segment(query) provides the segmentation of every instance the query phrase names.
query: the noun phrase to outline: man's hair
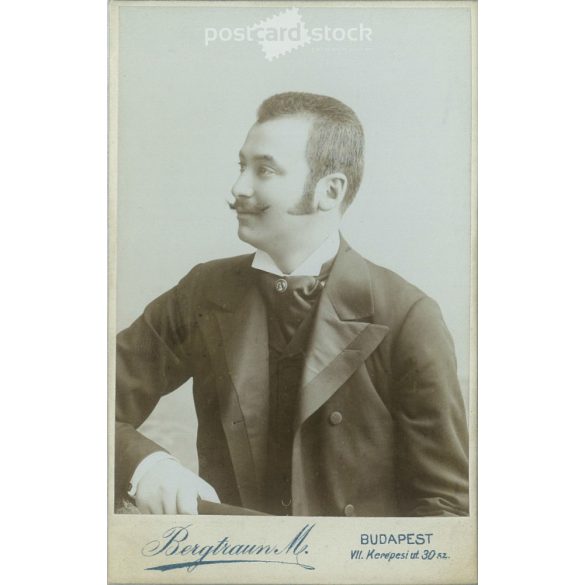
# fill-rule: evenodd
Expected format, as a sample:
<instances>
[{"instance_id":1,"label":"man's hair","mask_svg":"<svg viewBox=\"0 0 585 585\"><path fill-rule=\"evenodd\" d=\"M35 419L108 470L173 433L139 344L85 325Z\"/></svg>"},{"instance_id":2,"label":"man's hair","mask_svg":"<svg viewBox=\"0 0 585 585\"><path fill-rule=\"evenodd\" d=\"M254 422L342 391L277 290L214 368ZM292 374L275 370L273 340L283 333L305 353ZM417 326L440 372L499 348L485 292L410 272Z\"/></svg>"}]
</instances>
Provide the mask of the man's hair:
<instances>
[{"instance_id":1,"label":"man's hair","mask_svg":"<svg viewBox=\"0 0 585 585\"><path fill-rule=\"evenodd\" d=\"M321 95L298 92L287 92L270 96L260 106L257 113L257 122L261 123L274 119L290 116L306 116L313 120L306 148L306 156L310 171L305 188L305 197L312 197L316 184L322 177L335 172L341 172L346 175L348 183L345 197L341 208L344 212L355 197L361 182L364 164L364 133L361 123L352 109L337 99Z\"/></svg>"}]
</instances>

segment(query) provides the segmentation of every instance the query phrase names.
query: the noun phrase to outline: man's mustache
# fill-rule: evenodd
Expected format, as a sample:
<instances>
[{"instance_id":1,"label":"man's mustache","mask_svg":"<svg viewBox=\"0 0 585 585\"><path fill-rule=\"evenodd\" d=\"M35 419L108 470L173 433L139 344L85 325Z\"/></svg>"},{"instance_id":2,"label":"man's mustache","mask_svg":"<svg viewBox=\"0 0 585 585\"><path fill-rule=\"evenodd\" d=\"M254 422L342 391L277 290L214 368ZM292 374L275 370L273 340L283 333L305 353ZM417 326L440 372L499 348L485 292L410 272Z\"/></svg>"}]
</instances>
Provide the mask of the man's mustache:
<instances>
[{"instance_id":1,"label":"man's mustache","mask_svg":"<svg viewBox=\"0 0 585 585\"><path fill-rule=\"evenodd\" d=\"M236 201L235 203L228 201L227 203L230 209L235 211L238 213L259 215L263 213L268 209L269 209L269 205L258 205L246 203L242 203L241 201Z\"/></svg>"}]
</instances>

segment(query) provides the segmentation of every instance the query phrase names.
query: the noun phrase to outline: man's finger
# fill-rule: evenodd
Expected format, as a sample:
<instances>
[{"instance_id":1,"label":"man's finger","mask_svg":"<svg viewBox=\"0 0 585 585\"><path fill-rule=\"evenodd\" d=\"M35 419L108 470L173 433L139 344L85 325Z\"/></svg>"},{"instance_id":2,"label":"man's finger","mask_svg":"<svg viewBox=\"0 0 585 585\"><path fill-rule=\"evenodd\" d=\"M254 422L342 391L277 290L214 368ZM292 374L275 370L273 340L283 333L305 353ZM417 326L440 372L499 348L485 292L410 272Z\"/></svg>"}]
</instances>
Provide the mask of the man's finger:
<instances>
[{"instance_id":1,"label":"man's finger","mask_svg":"<svg viewBox=\"0 0 585 585\"><path fill-rule=\"evenodd\" d=\"M198 477L198 488L199 496L203 499L208 501L217 503L221 503L219 498L214 488L208 483L200 477Z\"/></svg>"},{"instance_id":2,"label":"man's finger","mask_svg":"<svg viewBox=\"0 0 585 585\"><path fill-rule=\"evenodd\" d=\"M163 512L162 502L155 498L141 499L143 498L136 497L136 504L140 512L144 514L162 514Z\"/></svg>"},{"instance_id":3,"label":"man's finger","mask_svg":"<svg viewBox=\"0 0 585 585\"><path fill-rule=\"evenodd\" d=\"M176 505L178 514L184 514L197 515L198 513L196 492L195 494L192 490L185 489L179 489L177 492Z\"/></svg>"},{"instance_id":4,"label":"man's finger","mask_svg":"<svg viewBox=\"0 0 585 585\"><path fill-rule=\"evenodd\" d=\"M174 490L168 489L163 491L161 498L162 502L163 514L177 514L176 497L176 491Z\"/></svg>"}]
</instances>

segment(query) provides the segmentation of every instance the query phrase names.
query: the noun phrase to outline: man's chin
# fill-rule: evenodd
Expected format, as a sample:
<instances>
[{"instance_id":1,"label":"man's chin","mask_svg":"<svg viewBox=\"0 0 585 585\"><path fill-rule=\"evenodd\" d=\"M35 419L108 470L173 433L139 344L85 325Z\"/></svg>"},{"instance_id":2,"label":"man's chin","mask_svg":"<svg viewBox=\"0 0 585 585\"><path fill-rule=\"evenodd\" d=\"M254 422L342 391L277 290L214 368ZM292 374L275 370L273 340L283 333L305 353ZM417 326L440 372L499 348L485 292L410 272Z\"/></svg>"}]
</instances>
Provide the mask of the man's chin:
<instances>
[{"instance_id":1,"label":"man's chin","mask_svg":"<svg viewBox=\"0 0 585 585\"><path fill-rule=\"evenodd\" d=\"M254 247L258 247L259 239L255 233L255 231L248 226L244 225L240 221L237 234L240 240Z\"/></svg>"}]
</instances>

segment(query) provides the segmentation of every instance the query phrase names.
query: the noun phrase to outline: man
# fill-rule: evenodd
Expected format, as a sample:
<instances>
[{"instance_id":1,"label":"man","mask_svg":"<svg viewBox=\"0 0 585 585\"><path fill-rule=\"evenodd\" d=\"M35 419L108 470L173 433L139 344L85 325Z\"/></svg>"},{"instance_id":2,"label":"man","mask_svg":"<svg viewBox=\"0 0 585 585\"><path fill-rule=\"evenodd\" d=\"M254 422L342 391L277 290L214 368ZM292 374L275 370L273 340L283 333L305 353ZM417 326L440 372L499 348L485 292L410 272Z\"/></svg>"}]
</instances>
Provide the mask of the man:
<instances>
[{"instance_id":1,"label":"man","mask_svg":"<svg viewBox=\"0 0 585 585\"><path fill-rule=\"evenodd\" d=\"M358 191L362 175L364 139L361 124L352 109L330 97L301 93L284 93L265 100L240 152L240 174L232 189L240 239L256 247L257 253L199 264L172 289L151 303L140 318L118 336L117 380L116 483L118 493L133 497L139 509L146 513L196 514L199 500L220 502L278 515L423 516L468 514L468 442L465 412L457 378L453 343L435 302L394 273L364 260L338 235L339 221ZM199 476L193 473L136 430L162 397L192 377L198 422Z\"/></svg>"}]
</instances>

